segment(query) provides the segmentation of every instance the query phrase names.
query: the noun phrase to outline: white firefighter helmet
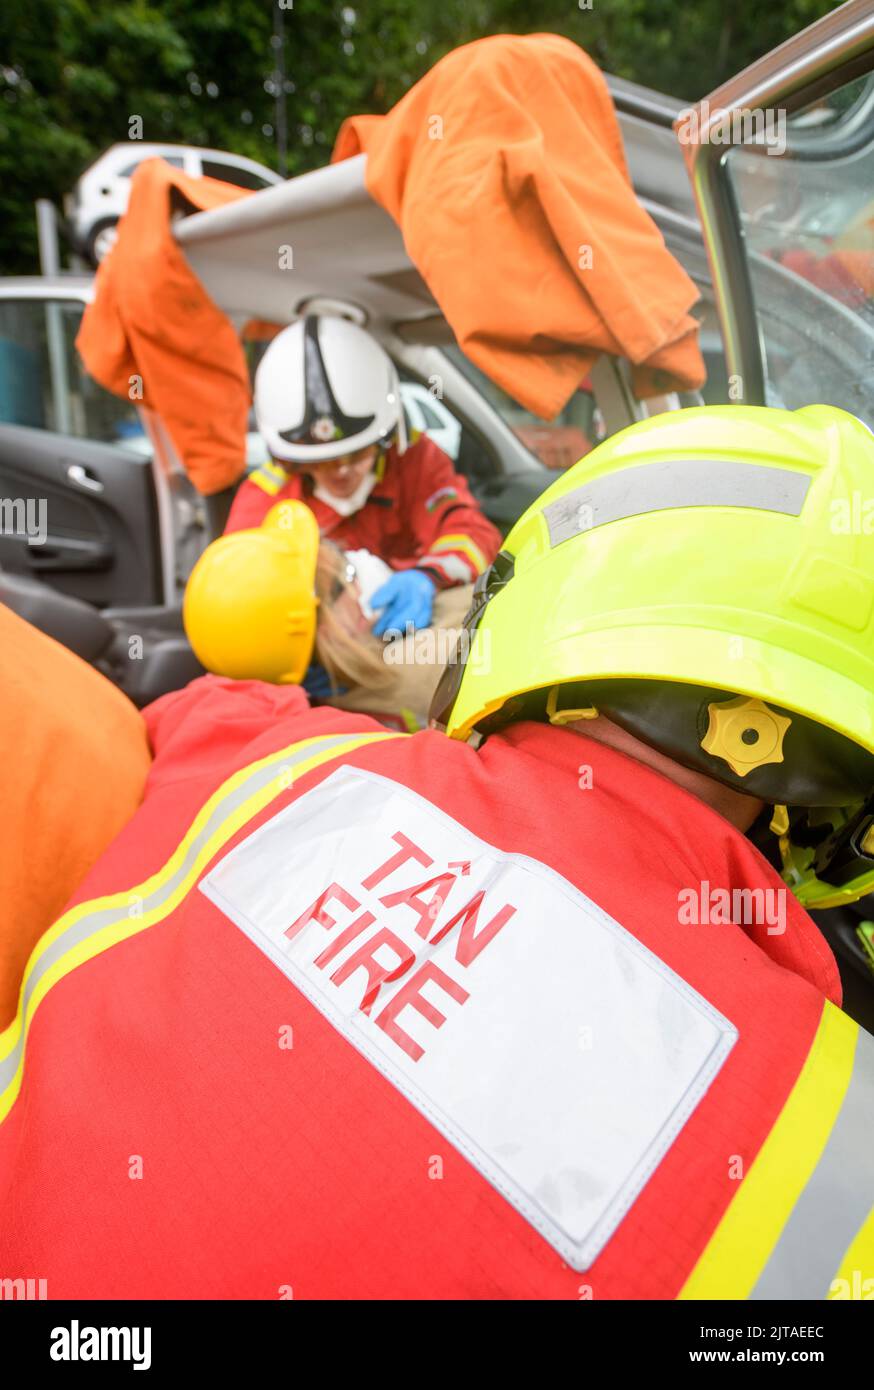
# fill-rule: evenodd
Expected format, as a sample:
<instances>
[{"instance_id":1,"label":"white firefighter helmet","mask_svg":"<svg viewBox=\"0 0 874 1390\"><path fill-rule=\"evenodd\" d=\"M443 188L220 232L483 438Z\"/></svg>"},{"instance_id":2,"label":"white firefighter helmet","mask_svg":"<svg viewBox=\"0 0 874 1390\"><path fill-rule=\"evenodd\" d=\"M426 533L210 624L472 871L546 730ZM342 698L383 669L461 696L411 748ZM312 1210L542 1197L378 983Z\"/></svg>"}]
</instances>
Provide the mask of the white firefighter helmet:
<instances>
[{"instance_id":1,"label":"white firefighter helmet","mask_svg":"<svg viewBox=\"0 0 874 1390\"><path fill-rule=\"evenodd\" d=\"M381 346L361 327L341 317L308 315L282 330L268 347L255 375L255 408L258 426L273 459L300 467L336 458L389 439L396 429L401 451L406 443L398 377L393 362Z\"/></svg>"}]
</instances>

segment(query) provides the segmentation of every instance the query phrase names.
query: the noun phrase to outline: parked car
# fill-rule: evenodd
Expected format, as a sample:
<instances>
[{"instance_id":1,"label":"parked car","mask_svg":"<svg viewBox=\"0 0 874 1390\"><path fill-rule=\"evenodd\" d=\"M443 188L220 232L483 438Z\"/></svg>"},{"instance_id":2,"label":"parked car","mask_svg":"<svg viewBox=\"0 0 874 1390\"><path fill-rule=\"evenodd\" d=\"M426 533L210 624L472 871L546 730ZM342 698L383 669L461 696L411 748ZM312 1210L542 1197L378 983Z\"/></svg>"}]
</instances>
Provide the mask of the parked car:
<instances>
[{"instance_id":1,"label":"parked car","mask_svg":"<svg viewBox=\"0 0 874 1390\"><path fill-rule=\"evenodd\" d=\"M132 176L139 164L149 158L158 157L194 176L209 176L251 190L259 190L282 182L281 177L265 166L246 157L224 151L171 144L126 141L113 145L82 174L63 204L75 246L95 266L105 257L115 240L118 221L127 209Z\"/></svg>"}]
</instances>

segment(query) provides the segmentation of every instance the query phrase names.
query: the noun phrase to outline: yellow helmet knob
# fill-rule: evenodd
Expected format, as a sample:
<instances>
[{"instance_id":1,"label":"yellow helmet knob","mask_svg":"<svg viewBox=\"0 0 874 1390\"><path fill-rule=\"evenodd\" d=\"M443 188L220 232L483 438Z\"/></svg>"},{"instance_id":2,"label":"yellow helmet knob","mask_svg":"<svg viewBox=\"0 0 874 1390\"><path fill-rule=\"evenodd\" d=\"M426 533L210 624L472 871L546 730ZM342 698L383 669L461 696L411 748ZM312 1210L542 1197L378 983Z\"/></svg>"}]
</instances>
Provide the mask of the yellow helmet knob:
<instances>
[{"instance_id":1,"label":"yellow helmet knob","mask_svg":"<svg viewBox=\"0 0 874 1390\"><path fill-rule=\"evenodd\" d=\"M707 752L724 760L736 775L744 776L764 764L783 762L783 739L791 723L791 718L779 714L758 698L739 696L721 702L711 702L708 707L709 726L700 746Z\"/></svg>"}]
</instances>

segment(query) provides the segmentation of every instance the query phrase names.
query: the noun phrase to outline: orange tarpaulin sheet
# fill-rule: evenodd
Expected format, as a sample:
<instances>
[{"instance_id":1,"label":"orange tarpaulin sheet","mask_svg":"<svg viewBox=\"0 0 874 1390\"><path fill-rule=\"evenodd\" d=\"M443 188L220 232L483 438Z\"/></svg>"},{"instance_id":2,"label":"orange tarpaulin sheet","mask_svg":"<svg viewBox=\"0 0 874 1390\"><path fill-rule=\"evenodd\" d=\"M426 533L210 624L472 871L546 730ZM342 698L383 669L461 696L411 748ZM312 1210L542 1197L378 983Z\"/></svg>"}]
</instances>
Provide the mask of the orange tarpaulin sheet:
<instances>
[{"instance_id":1,"label":"orange tarpaulin sheet","mask_svg":"<svg viewBox=\"0 0 874 1390\"><path fill-rule=\"evenodd\" d=\"M367 152L367 190L399 224L407 249L469 358L525 407L547 419L559 412L601 352L627 357L633 365L633 383L638 396L699 387L706 377L694 320L687 311L699 296L693 283L666 248L657 227L636 200L625 161L618 123L606 82L593 61L571 41L554 35L488 37L457 49L438 62L386 116L354 116L342 125L334 150L334 161Z\"/></svg>"},{"instance_id":2,"label":"orange tarpaulin sheet","mask_svg":"<svg viewBox=\"0 0 874 1390\"><path fill-rule=\"evenodd\" d=\"M210 299L171 234L171 211L180 206L189 212L211 209L250 194L213 178L192 178L158 158L144 161L134 174L128 211L121 221L118 243L98 270L95 301L86 310L76 344L91 375L111 392L153 408L161 417L193 484L206 495L234 484L244 471L246 426L250 399L249 378L241 343L229 319Z\"/></svg>"},{"instance_id":3,"label":"orange tarpaulin sheet","mask_svg":"<svg viewBox=\"0 0 874 1390\"><path fill-rule=\"evenodd\" d=\"M0 805L0 1030L15 1013L23 970L34 944L60 913L81 880L138 807L151 760L144 721L129 700L86 663L0 603L0 764L3 770Z\"/></svg>"}]
</instances>

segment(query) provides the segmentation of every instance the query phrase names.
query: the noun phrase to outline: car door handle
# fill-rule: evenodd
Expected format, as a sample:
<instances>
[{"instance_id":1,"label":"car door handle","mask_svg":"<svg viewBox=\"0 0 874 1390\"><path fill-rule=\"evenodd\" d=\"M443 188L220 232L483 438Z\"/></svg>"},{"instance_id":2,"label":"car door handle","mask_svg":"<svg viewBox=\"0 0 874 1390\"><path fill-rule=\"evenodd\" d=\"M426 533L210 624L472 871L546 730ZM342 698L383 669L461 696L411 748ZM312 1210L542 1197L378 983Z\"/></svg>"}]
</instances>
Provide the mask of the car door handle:
<instances>
[{"instance_id":1,"label":"car door handle","mask_svg":"<svg viewBox=\"0 0 874 1390\"><path fill-rule=\"evenodd\" d=\"M77 463L67 466L66 476L74 484L94 494L104 493L104 485L100 480L91 475L85 467Z\"/></svg>"}]
</instances>

